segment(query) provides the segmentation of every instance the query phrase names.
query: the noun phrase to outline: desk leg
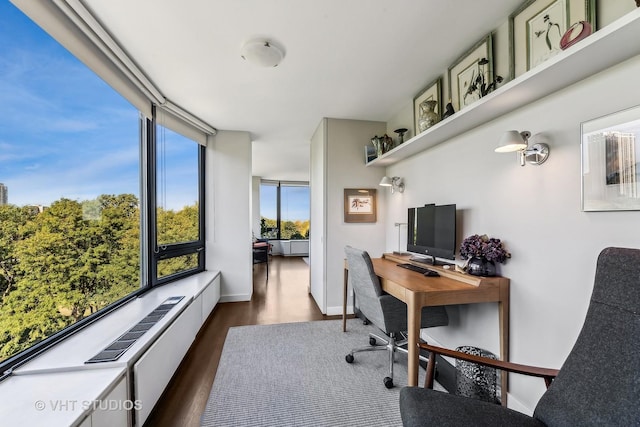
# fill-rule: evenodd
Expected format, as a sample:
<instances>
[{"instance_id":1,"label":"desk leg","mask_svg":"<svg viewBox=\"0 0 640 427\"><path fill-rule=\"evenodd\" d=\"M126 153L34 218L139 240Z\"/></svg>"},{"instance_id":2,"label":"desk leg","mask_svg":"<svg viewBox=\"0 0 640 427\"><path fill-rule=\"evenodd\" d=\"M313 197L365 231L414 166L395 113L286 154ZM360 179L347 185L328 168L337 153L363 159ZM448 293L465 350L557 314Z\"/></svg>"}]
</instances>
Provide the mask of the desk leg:
<instances>
[{"instance_id":1,"label":"desk leg","mask_svg":"<svg viewBox=\"0 0 640 427\"><path fill-rule=\"evenodd\" d=\"M342 322L342 326L343 332L346 332L346 318L347 304L348 282L348 269L344 267L344 272L343 297L343 301Z\"/></svg>"},{"instance_id":2,"label":"desk leg","mask_svg":"<svg viewBox=\"0 0 640 427\"><path fill-rule=\"evenodd\" d=\"M509 282L501 284L500 290L499 313L499 325L500 341L501 359L504 361L509 361L509 339L510 299ZM508 377L508 373L505 371L501 371L501 391L502 405L507 407Z\"/></svg>"},{"instance_id":3,"label":"desk leg","mask_svg":"<svg viewBox=\"0 0 640 427\"><path fill-rule=\"evenodd\" d=\"M408 341L408 386L418 386L419 351L418 344L420 336L421 312L422 307L418 303L415 294L407 291L407 309Z\"/></svg>"}]
</instances>

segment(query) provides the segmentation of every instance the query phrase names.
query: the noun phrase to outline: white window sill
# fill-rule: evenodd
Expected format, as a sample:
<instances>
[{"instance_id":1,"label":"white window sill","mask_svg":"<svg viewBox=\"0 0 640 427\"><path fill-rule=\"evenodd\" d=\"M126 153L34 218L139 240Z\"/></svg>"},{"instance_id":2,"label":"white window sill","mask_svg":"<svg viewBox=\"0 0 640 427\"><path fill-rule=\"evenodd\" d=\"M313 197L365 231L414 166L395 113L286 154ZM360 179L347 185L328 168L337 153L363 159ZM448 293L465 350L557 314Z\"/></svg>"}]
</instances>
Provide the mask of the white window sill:
<instances>
[{"instance_id":1,"label":"white window sill","mask_svg":"<svg viewBox=\"0 0 640 427\"><path fill-rule=\"evenodd\" d=\"M154 289L135 299L69 337L33 360L16 369L11 376L0 383L0 420L8 425L71 425L92 408L86 408L88 402L100 399L128 370L146 350L194 299L220 274L216 271L207 271ZM169 297L181 295L185 297L150 329L116 361L93 364L84 363L107 346L137 323Z\"/></svg>"}]
</instances>

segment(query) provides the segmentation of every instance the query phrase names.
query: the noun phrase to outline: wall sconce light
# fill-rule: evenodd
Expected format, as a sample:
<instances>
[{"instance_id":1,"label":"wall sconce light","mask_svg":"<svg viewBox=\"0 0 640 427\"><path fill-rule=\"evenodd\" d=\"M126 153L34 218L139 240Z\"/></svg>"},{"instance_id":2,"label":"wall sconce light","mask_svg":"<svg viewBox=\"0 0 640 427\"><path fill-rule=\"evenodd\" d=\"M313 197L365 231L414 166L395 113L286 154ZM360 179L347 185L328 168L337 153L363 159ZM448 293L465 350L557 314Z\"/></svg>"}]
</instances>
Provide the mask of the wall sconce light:
<instances>
[{"instance_id":1,"label":"wall sconce light","mask_svg":"<svg viewBox=\"0 0 640 427\"><path fill-rule=\"evenodd\" d=\"M533 143L530 147L528 142L532 134L528 131L519 132L515 130L511 130L504 133L500 139L498 146L495 150L495 152L503 153L510 152L517 152L520 158L520 165L524 166L526 162L535 165L539 165L545 162L549 155L549 146L545 143Z\"/></svg>"},{"instance_id":2,"label":"wall sconce light","mask_svg":"<svg viewBox=\"0 0 640 427\"><path fill-rule=\"evenodd\" d=\"M390 178L386 176L384 176L379 184L381 186L391 187L391 192L392 194L396 191L403 193L405 188L402 178L395 176Z\"/></svg>"}]
</instances>

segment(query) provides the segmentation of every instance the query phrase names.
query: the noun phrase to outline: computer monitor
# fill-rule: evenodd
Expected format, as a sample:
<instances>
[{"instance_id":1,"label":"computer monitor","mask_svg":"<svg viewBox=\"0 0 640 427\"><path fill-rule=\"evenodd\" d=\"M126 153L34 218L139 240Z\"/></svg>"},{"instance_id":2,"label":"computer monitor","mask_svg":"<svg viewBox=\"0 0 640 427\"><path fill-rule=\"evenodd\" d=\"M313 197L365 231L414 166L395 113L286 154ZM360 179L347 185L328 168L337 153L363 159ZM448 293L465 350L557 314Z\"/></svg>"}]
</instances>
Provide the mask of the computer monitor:
<instances>
[{"instance_id":1,"label":"computer monitor","mask_svg":"<svg viewBox=\"0 0 640 427\"><path fill-rule=\"evenodd\" d=\"M414 260L424 262L429 262L434 265L448 263L444 262L438 262L436 258L455 260L456 242L456 204L442 205L429 204L422 207L408 208L408 224L407 251L417 255Z\"/></svg>"}]
</instances>

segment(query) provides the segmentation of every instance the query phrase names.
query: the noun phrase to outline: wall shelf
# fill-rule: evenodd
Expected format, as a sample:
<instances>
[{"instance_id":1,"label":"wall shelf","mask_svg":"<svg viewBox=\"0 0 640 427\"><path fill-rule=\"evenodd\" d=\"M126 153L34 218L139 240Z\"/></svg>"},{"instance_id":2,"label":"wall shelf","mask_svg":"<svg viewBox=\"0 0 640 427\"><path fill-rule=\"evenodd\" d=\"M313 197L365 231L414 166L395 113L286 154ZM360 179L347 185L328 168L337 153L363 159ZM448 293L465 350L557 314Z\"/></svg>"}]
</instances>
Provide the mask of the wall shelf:
<instances>
[{"instance_id":1,"label":"wall shelf","mask_svg":"<svg viewBox=\"0 0 640 427\"><path fill-rule=\"evenodd\" d=\"M481 99L379 157L367 163L367 166L375 166L386 167L473 129L492 120L562 89L633 57L640 54L640 44L636 41L640 30L640 7L565 50L535 68L508 82Z\"/></svg>"}]
</instances>

